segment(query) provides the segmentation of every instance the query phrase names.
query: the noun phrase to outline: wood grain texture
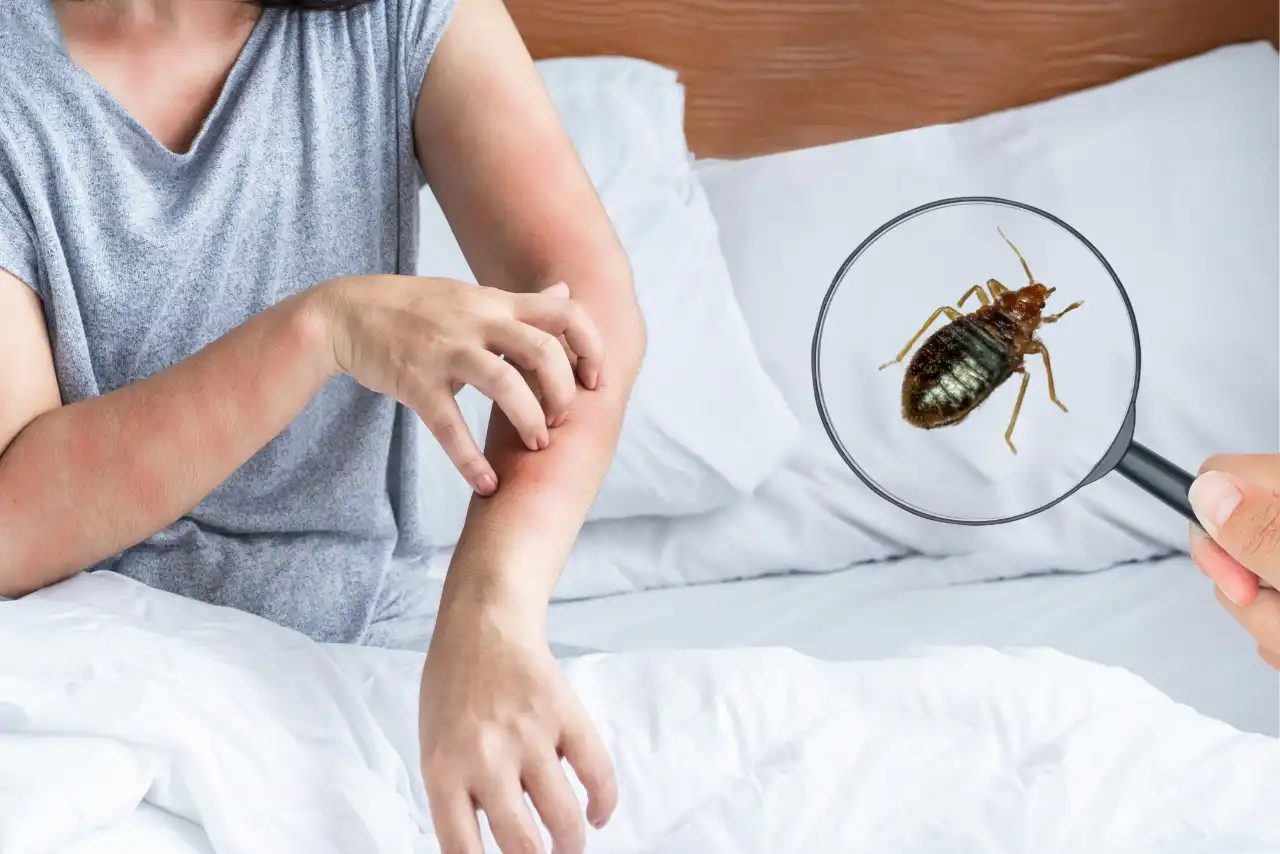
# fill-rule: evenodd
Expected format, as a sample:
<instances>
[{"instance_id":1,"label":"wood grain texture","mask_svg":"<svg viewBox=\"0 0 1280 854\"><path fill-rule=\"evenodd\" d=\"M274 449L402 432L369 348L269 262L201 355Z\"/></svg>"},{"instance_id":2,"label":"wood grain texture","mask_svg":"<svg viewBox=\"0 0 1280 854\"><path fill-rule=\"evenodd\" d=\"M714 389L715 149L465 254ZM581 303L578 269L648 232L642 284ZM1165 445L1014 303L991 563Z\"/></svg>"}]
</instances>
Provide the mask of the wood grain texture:
<instances>
[{"instance_id":1,"label":"wood grain texture","mask_svg":"<svg viewBox=\"0 0 1280 854\"><path fill-rule=\"evenodd\" d=\"M744 157L959 120L1044 99L1113 80L1225 44L1266 39L1277 43L1278 0L508 0L507 4L535 58L626 54L678 69L687 91L687 131L693 151L701 157Z\"/></svg>"}]
</instances>

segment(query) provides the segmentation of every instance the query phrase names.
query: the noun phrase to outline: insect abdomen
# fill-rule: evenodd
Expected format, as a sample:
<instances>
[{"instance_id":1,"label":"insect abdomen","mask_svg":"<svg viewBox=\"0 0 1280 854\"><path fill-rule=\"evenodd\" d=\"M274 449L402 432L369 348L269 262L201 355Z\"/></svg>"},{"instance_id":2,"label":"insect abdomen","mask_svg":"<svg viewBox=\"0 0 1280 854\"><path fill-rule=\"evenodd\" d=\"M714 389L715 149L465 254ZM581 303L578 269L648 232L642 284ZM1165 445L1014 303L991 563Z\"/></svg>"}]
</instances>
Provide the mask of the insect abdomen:
<instances>
[{"instance_id":1,"label":"insect abdomen","mask_svg":"<svg viewBox=\"0 0 1280 854\"><path fill-rule=\"evenodd\" d=\"M937 331L917 351L909 364L904 380L902 400L904 418L915 426L927 429L949 425L962 420L1011 375L1016 359L1013 347L970 316L962 316Z\"/></svg>"}]
</instances>

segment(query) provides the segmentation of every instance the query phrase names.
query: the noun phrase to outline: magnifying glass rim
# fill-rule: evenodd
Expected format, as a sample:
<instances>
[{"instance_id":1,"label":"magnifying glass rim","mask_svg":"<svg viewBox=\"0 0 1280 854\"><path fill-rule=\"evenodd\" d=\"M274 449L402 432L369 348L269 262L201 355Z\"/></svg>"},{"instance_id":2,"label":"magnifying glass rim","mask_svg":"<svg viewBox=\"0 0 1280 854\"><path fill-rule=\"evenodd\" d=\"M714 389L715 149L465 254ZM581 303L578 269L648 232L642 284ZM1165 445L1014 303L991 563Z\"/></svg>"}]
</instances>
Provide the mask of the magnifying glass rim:
<instances>
[{"instance_id":1,"label":"magnifying glass rim","mask_svg":"<svg viewBox=\"0 0 1280 854\"><path fill-rule=\"evenodd\" d=\"M816 403L823 428L838 454L859 479L882 498L916 516L943 523L971 526L982 526L1010 523L1042 513L1068 498L1094 479L1092 475L1115 447L1125 439L1128 415L1135 410L1141 374L1141 346L1136 318L1130 299L1117 274L1099 250L1077 230L1061 219L1032 205L1004 198L988 196L959 196L936 200L919 206L900 214L877 228L851 253L837 271L823 299L816 324L811 349L811 373ZM884 489L862 470L840 440L834 428L825 402L820 375L820 365L822 338L830 305L847 271L860 256L883 235L907 221L930 211L962 204L990 204L1007 206L1038 215L1055 224L1073 236L1089 249L1112 279L1128 314L1133 338L1135 362L1134 378L1128 407L1115 436L1087 474L1072 488L1040 507L1011 516L992 519L959 519L932 513L906 503Z\"/></svg>"}]
</instances>

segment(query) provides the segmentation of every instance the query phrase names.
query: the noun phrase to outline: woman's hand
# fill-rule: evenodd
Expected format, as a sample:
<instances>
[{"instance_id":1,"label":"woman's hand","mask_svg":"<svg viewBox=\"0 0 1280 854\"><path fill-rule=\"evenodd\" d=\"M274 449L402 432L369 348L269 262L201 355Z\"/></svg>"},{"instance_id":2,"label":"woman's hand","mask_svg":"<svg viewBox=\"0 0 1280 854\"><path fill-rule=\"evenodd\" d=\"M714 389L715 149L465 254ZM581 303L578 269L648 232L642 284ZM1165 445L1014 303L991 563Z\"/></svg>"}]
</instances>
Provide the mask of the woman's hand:
<instances>
[{"instance_id":1,"label":"woman's hand","mask_svg":"<svg viewBox=\"0 0 1280 854\"><path fill-rule=\"evenodd\" d=\"M549 446L548 427L559 426L580 382L588 389L598 388L604 353L600 334L585 309L569 297L569 287L559 283L539 293L522 294L445 279L390 276L342 278L317 287L310 296L320 304L333 343L334 373L346 373L371 390L391 396L416 411L474 490L484 496L497 489L497 477L470 432L453 396L464 384L473 386L503 410L530 451Z\"/></svg>"},{"instance_id":2,"label":"woman's hand","mask_svg":"<svg viewBox=\"0 0 1280 854\"><path fill-rule=\"evenodd\" d=\"M527 793L552 838L555 854L581 854L586 840L582 811L560 759L567 760L588 793L587 817L595 827L602 827L616 806L617 794L612 763L586 712L562 674L528 606L504 607L472 598L458 599L440 614L422 676L420 704L420 740L423 774L437 836L444 854L480 854L482 847L476 810L483 810L496 841L505 854L543 852L540 834L524 797Z\"/></svg>"},{"instance_id":3,"label":"woman's hand","mask_svg":"<svg viewBox=\"0 0 1280 854\"><path fill-rule=\"evenodd\" d=\"M1204 573L1216 583L1218 600L1256 641L1260 657L1280 671L1280 562L1280 455L1216 455L1205 462L1190 492L1190 500L1204 530L1192 526L1190 548L1192 557Z\"/></svg>"}]
</instances>

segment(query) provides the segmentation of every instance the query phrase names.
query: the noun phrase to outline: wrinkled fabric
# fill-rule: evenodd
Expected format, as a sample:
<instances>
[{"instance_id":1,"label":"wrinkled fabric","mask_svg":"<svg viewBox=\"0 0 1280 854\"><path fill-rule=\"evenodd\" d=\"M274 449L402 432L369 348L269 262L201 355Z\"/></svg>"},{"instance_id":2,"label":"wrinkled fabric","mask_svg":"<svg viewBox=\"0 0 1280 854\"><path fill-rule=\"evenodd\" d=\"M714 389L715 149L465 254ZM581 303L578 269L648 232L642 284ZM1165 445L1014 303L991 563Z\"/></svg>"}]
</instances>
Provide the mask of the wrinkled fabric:
<instances>
[{"instance_id":1,"label":"wrinkled fabric","mask_svg":"<svg viewBox=\"0 0 1280 854\"><path fill-rule=\"evenodd\" d=\"M817 850L941 854L1062 854L1280 851L1280 741L1236 730L1177 704L1128 672L1083 662L1048 650L950 648L910 658L832 663L777 649L584 656L563 665L614 760L622 800L608 827L588 834L588 851L605 854L804 854ZM0 759L0 782L0 851L32 853L17 842L31 838L40 815L79 816L64 835L85 840L128 824L142 803L200 827L218 854L318 854L439 852L417 766L417 707L421 654L351 645L324 645L248 614L166 594L110 573L98 572L0 607ZM84 738L84 750L49 749L33 769L30 748ZM87 840L75 854L94 854Z\"/></svg>"}]
</instances>

